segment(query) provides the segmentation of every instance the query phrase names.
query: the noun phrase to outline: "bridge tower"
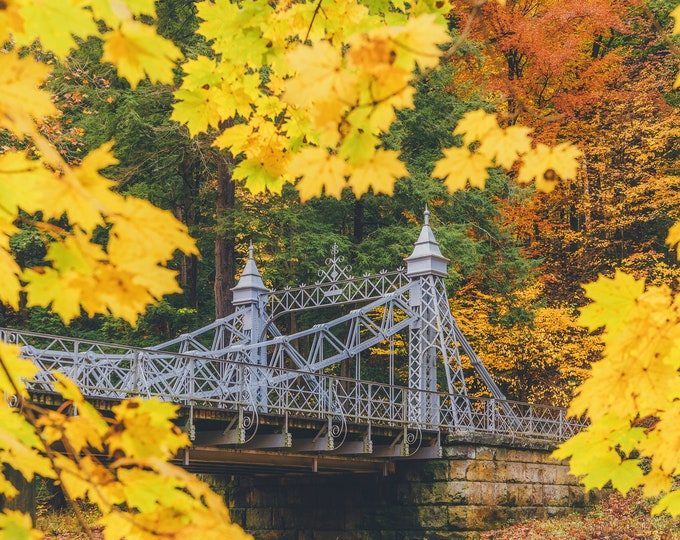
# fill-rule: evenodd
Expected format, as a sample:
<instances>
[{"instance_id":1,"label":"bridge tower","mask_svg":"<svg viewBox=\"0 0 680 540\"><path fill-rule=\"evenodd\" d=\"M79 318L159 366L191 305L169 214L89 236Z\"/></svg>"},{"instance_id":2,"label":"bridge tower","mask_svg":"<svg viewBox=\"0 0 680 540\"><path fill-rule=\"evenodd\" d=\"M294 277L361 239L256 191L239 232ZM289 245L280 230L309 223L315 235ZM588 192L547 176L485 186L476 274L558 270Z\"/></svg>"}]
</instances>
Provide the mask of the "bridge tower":
<instances>
[{"instance_id":1,"label":"bridge tower","mask_svg":"<svg viewBox=\"0 0 680 540\"><path fill-rule=\"evenodd\" d=\"M254 250L251 242L249 246L249 253L247 261L236 286L232 288L232 303L238 311L242 312L243 316L240 330L246 335L245 341L254 344L259 342L267 319L266 307L270 290L265 286L260 273L255 262L253 254ZM255 403L263 403L266 392L266 381L245 381L253 393L252 397ZM267 366L266 346L250 348L248 361L252 364ZM248 372L250 376L262 377L263 371Z\"/></svg>"},{"instance_id":2,"label":"bridge tower","mask_svg":"<svg viewBox=\"0 0 680 540\"><path fill-rule=\"evenodd\" d=\"M413 284L409 300L410 306L417 315L410 327L409 342L409 387L427 392L411 392L409 399L409 420L435 425L439 423L440 407L437 384L437 363L442 362L449 394L466 395L466 385L457 345L456 332L457 327L450 310L444 280L447 275L447 265L449 260L443 256L429 224L429 211L426 207L424 215L424 223L412 254L405 259L407 266L406 274Z\"/></svg>"}]
</instances>

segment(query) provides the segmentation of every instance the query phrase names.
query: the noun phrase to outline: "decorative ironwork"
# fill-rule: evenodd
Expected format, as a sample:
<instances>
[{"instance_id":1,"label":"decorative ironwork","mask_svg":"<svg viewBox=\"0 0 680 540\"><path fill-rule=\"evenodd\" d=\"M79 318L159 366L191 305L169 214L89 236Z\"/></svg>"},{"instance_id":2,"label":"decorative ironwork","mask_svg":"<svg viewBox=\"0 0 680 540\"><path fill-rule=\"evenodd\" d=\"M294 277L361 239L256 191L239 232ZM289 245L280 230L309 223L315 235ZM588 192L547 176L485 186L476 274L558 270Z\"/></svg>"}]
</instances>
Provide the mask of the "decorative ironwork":
<instances>
[{"instance_id":1,"label":"decorative ironwork","mask_svg":"<svg viewBox=\"0 0 680 540\"><path fill-rule=\"evenodd\" d=\"M234 289L236 312L202 328L153 347L139 348L0 328L0 340L21 345L24 356L32 358L41 370L30 383L32 389L51 391L56 370L72 378L88 397L120 399L132 396L156 397L193 407L209 407L236 413L228 434L217 435L220 444L245 444L256 435L262 415L279 415L286 422L282 440L292 446L286 423L294 417L326 422L327 450L338 449L345 444L349 424L360 425L401 429L401 454L407 456L420 452L423 432L476 431L501 434L518 434L561 440L583 429L583 420L568 419L564 409L507 401L460 330L450 310L444 282L447 260L442 256L429 224L428 212L413 254L405 260L408 268L355 278L334 243L326 268L318 271L319 279L314 285L271 291L264 286L251 250L241 281ZM276 321L283 314L349 303L355 308L338 318L290 333L281 332ZM389 346L391 371L387 381L362 381L363 364L375 346ZM465 355L493 397L479 398L468 396L461 354ZM407 378L403 387L395 383L394 339L408 341ZM369 434L363 451L373 451ZM352 368L355 376L346 376Z\"/></svg>"}]
</instances>

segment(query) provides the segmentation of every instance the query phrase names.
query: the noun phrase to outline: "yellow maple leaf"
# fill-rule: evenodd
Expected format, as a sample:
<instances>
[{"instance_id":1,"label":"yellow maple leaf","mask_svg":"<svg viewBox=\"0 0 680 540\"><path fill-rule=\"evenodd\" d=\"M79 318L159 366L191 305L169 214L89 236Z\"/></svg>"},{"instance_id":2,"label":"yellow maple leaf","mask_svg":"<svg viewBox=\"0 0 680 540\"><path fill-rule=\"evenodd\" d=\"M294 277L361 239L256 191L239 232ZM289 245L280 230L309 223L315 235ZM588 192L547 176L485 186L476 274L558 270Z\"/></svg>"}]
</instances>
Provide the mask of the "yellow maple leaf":
<instances>
[{"instance_id":1,"label":"yellow maple leaf","mask_svg":"<svg viewBox=\"0 0 680 540\"><path fill-rule=\"evenodd\" d=\"M375 134L360 128L354 128L344 138L338 151L339 156L352 162L360 162L364 160L370 159L374 156L377 147L380 143L380 139Z\"/></svg>"},{"instance_id":2,"label":"yellow maple leaf","mask_svg":"<svg viewBox=\"0 0 680 540\"><path fill-rule=\"evenodd\" d=\"M381 192L389 195L393 194L394 184L399 178L408 176L408 171L405 165L399 158L400 152L392 150L377 149L373 156L356 164L352 164L349 170L350 174L348 182L357 198L368 191L371 186L375 192Z\"/></svg>"},{"instance_id":3,"label":"yellow maple leaf","mask_svg":"<svg viewBox=\"0 0 680 540\"><path fill-rule=\"evenodd\" d=\"M156 0L122 0L127 7L133 15L155 15L156 11Z\"/></svg>"},{"instance_id":4,"label":"yellow maple leaf","mask_svg":"<svg viewBox=\"0 0 680 540\"><path fill-rule=\"evenodd\" d=\"M34 445L26 444L18 439L14 430L15 425L3 423L2 427L0 427L0 462L8 465L17 471L29 482L33 479L35 475L43 476L47 478L55 478L55 473L51 466L51 462L43 455L44 449L39 441ZM26 423L32 434L36 439L35 432L30 424ZM8 419L6 415L2 415L3 421ZM21 415L15 414L16 418Z\"/></svg>"},{"instance_id":5,"label":"yellow maple leaf","mask_svg":"<svg viewBox=\"0 0 680 540\"><path fill-rule=\"evenodd\" d=\"M471 187L478 187L483 190L488 175L487 168L494 166L490 159L483 154L470 152L466 147L452 147L443 150L444 157L436 162L432 175L436 177L444 179L444 182L450 191L464 190L469 180Z\"/></svg>"},{"instance_id":6,"label":"yellow maple leaf","mask_svg":"<svg viewBox=\"0 0 680 540\"><path fill-rule=\"evenodd\" d=\"M211 86L219 86L223 79L223 76L215 59L208 58L207 56L200 56L188 60L181 66L184 73L182 80L182 88L191 90L203 87L206 85Z\"/></svg>"},{"instance_id":7,"label":"yellow maple leaf","mask_svg":"<svg viewBox=\"0 0 680 540\"><path fill-rule=\"evenodd\" d=\"M242 123L226 128L220 135L215 138L213 144L219 148L226 149L231 149L233 155L237 156L242 152L244 152L250 140L254 127L250 124Z\"/></svg>"},{"instance_id":8,"label":"yellow maple leaf","mask_svg":"<svg viewBox=\"0 0 680 540\"><path fill-rule=\"evenodd\" d=\"M341 102L348 105L355 103L357 99L356 75L344 68L341 51L326 41L320 41L312 46L301 45L287 54L287 59L297 74L286 81L286 90L283 98L290 103L303 107L309 106L319 100L328 100L329 96L334 96Z\"/></svg>"},{"instance_id":9,"label":"yellow maple leaf","mask_svg":"<svg viewBox=\"0 0 680 540\"><path fill-rule=\"evenodd\" d=\"M376 100L372 91L366 92L361 96L361 105L351 110L347 116L347 121L352 125L355 130L361 130L375 134L386 131L396 118L396 114L395 107L412 107L415 89L409 85L404 86L402 85L398 93L392 95L382 100ZM372 81L367 83L369 88L371 88Z\"/></svg>"},{"instance_id":10,"label":"yellow maple leaf","mask_svg":"<svg viewBox=\"0 0 680 540\"><path fill-rule=\"evenodd\" d=\"M51 70L47 65L37 62L29 56L20 58L15 51L0 52L0 127L6 128L20 136L32 133L34 129L34 119L39 119L50 116L55 116L58 112L51 99L49 92L40 89Z\"/></svg>"},{"instance_id":11,"label":"yellow maple leaf","mask_svg":"<svg viewBox=\"0 0 680 540\"><path fill-rule=\"evenodd\" d=\"M98 170L118 162L110 152L111 143L106 143L83 158L80 166L72 168L66 166L60 171L46 168L43 161L28 159L20 153L8 153L0 156L0 176L6 189L0 195L0 199L4 208L13 212L20 208L30 213L41 211L46 218L60 218L64 213L68 214L71 223L80 225L88 231L104 223L102 212L106 211L109 205L112 209L122 197L108 189L115 184L99 174Z\"/></svg>"},{"instance_id":12,"label":"yellow maple leaf","mask_svg":"<svg viewBox=\"0 0 680 540\"><path fill-rule=\"evenodd\" d=\"M570 472L574 475L580 477L580 482L589 490L601 488L610 481L615 481L625 493L637 484L641 476L641 470L635 460L623 460L608 440L595 440L586 432L582 432L561 445L552 455L558 459L564 459L570 456Z\"/></svg>"},{"instance_id":13,"label":"yellow maple leaf","mask_svg":"<svg viewBox=\"0 0 680 540\"><path fill-rule=\"evenodd\" d=\"M341 132L338 128L341 124L346 113L346 105L332 97L330 99L317 101L314 106L309 112L309 117L311 124L309 136L304 139L308 140L314 138L312 130L319 132L319 140L313 140L323 146L335 148L342 138Z\"/></svg>"},{"instance_id":14,"label":"yellow maple leaf","mask_svg":"<svg viewBox=\"0 0 680 540\"><path fill-rule=\"evenodd\" d=\"M558 178L565 179L575 179L579 165L578 160L582 153L576 147L568 143L561 143L552 148L540 143L522 156L523 163L518 174L518 182L527 184L536 178L536 189L547 193L553 190Z\"/></svg>"},{"instance_id":15,"label":"yellow maple leaf","mask_svg":"<svg viewBox=\"0 0 680 540\"><path fill-rule=\"evenodd\" d=\"M288 151L285 136L279 132L280 126L276 126L266 120L259 126L257 131L253 133L249 146L245 149L246 157L233 171L233 178L238 179L243 179L250 190L255 193L267 191L279 193L284 182L291 180L287 174L288 163L291 157Z\"/></svg>"},{"instance_id":16,"label":"yellow maple leaf","mask_svg":"<svg viewBox=\"0 0 680 540\"><path fill-rule=\"evenodd\" d=\"M614 333L618 332L636 308L638 298L643 294L645 286L644 280L637 280L632 276L617 269L613 278L602 276L595 282L583 286L587 297L591 299L591 303L582 308L578 321L581 325L593 330L606 325L607 332Z\"/></svg>"},{"instance_id":17,"label":"yellow maple leaf","mask_svg":"<svg viewBox=\"0 0 680 540\"><path fill-rule=\"evenodd\" d=\"M680 426L677 420L680 413L680 402L676 401L671 403L664 412L658 415L659 419L658 423L654 427L654 438L642 449L654 455L653 462L656 467L660 468L665 472L667 477L675 476L680 470L677 457L680 450ZM675 378L679 377L676 372Z\"/></svg>"},{"instance_id":18,"label":"yellow maple leaf","mask_svg":"<svg viewBox=\"0 0 680 540\"><path fill-rule=\"evenodd\" d=\"M0 369L0 390L8 395L20 394L25 397L29 396L25 381L31 380L39 370L37 366L29 359L20 358L21 350L17 345L9 344L0 341L0 361L2 364L2 369Z\"/></svg>"},{"instance_id":19,"label":"yellow maple leaf","mask_svg":"<svg viewBox=\"0 0 680 540\"><path fill-rule=\"evenodd\" d=\"M105 22L107 26L112 28L118 26L121 20L131 20L134 16L145 15L154 16L156 13L154 0L88 0L88 3L96 20L100 20Z\"/></svg>"},{"instance_id":20,"label":"yellow maple leaf","mask_svg":"<svg viewBox=\"0 0 680 540\"><path fill-rule=\"evenodd\" d=\"M660 495L661 493L670 491L672 487L672 479L667 472L663 471L657 464L655 459L652 459L650 463L650 471L644 476L643 495L650 498Z\"/></svg>"},{"instance_id":21,"label":"yellow maple leaf","mask_svg":"<svg viewBox=\"0 0 680 540\"><path fill-rule=\"evenodd\" d=\"M173 71L177 62L182 56L181 51L169 40L158 35L151 26L132 20L122 22L119 28L103 35L104 40L102 60L113 64L121 76L126 78L133 88L142 80L148 76L150 80L163 83L173 83Z\"/></svg>"},{"instance_id":22,"label":"yellow maple leaf","mask_svg":"<svg viewBox=\"0 0 680 540\"><path fill-rule=\"evenodd\" d=\"M122 468L118 468L118 478L121 483L127 505L141 512L152 512L160 506L176 509L183 512L190 513L200 505L189 494L181 490L183 483L179 479L168 476L161 476L155 471L144 470L137 468Z\"/></svg>"},{"instance_id":23,"label":"yellow maple leaf","mask_svg":"<svg viewBox=\"0 0 680 540\"><path fill-rule=\"evenodd\" d=\"M340 198L343 189L347 187L346 176L346 162L335 154L330 152L324 148L316 147L306 147L292 157L287 170L291 176L300 179L296 186L302 201L321 195L325 186L326 195Z\"/></svg>"},{"instance_id":24,"label":"yellow maple leaf","mask_svg":"<svg viewBox=\"0 0 680 540\"><path fill-rule=\"evenodd\" d=\"M515 161L523 154L530 150L531 144L529 134L532 130L529 128L521 126L511 126L505 129L491 129L481 136L478 152L485 155L490 159L494 159L497 164L509 170Z\"/></svg>"},{"instance_id":25,"label":"yellow maple leaf","mask_svg":"<svg viewBox=\"0 0 680 540\"><path fill-rule=\"evenodd\" d=\"M167 459L173 456L179 449L191 445L188 436L177 428L172 421L176 414L178 406L174 404L153 399L139 399L135 398L120 403L111 408L116 417L106 437L110 455L114 455L118 449L125 455L131 458L143 458L157 457L163 459Z\"/></svg>"},{"instance_id":26,"label":"yellow maple leaf","mask_svg":"<svg viewBox=\"0 0 680 540\"><path fill-rule=\"evenodd\" d=\"M22 286L19 280L19 276L21 269L14 258L13 254L6 247L0 247L0 279L3 285L0 291L0 301L4 302L10 305L15 309L19 309L19 296Z\"/></svg>"},{"instance_id":27,"label":"yellow maple leaf","mask_svg":"<svg viewBox=\"0 0 680 540\"><path fill-rule=\"evenodd\" d=\"M181 88L175 92L175 97L176 101L173 105L173 110L170 118L187 127L191 136L195 136L199 133L207 130L209 126L216 127L219 119L217 104L210 100L211 93L210 88L185 89Z\"/></svg>"},{"instance_id":28,"label":"yellow maple leaf","mask_svg":"<svg viewBox=\"0 0 680 540\"><path fill-rule=\"evenodd\" d=\"M279 193L283 185L284 181L283 177L275 172L270 172L263 161L256 158L249 158L242 160L233 171L233 175L234 179L244 180L248 188L254 193L261 193L266 192Z\"/></svg>"},{"instance_id":29,"label":"yellow maple leaf","mask_svg":"<svg viewBox=\"0 0 680 540\"><path fill-rule=\"evenodd\" d=\"M199 25L199 32L211 42L213 50L230 64L239 62L245 65L260 66L279 56L281 44L279 40L269 40L263 38L263 33L271 21L275 6L264 2L251 2L236 4L229 1L197 2L197 15L202 21Z\"/></svg>"},{"instance_id":30,"label":"yellow maple leaf","mask_svg":"<svg viewBox=\"0 0 680 540\"><path fill-rule=\"evenodd\" d=\"M110 470L91 455L85 454L76 462L63 454L58 453L54 456L55 466L60 472L60 480L62 488L72 499L87 499L98 506L102 512L107 513L113 510L113 505L123 503L124 499L120 484Z\"/></svg>"},{"instance_id":31,"label":"yellow maple leaf","mask_svg":"<svg viewBox=\"0 0 680 540\"><path fill-rule=\"evenodd\" d=\"M434 14L425 14L409 18L404 27L393 39L398 46L396 63L410 71L414 69L416 63L422 69L428 69L436 67L439 63L442 52L440 46L450 41L451 37L448 32L443 18L439 18Z\"/></svg>"},{"instance_id":32,"label":"yellow maple leaf","mask_svg":"<svg viewBox=\"0 0 680 540\"><path fill-rule=\"evenodd\" d=\"M675 248L678 256L680 256L680 220L670 227L666 240L666 242L671 248Z\"/></svg>"},{"instance_id":33,"label":"yellow maple leaf","mask_svg":"<svg viewBox=\"0 0 680 540\"><path fill-rule=\"evenodd\" d=\"M27 306L51 306L51 310L62 318L67 323L80 315L80 309L83 281L82 276L75 272L71 271L64 275L51 268L45 268L38 271L31 269L25 269L20 278L26 282L25 290L27 294Z\"/></svg>"},{"instance_id":34,"label":"yellow maple leaf","mask_svg":"<svg viewBox=\"0 0 680 540\"><path fill-rule=\"evenodd\" d=\"M666 511L672 516L676 516L680 515L680 490L677 489L665 495L660 499L652 509L651 514L656 515Z\"/></svg>"},{"instance_id":35,"label":"yellow maple leaf","mask_svg":"<svg viewBox=\"0 0 680 540\"><path fill-rule=\"evenodd\" d=\"M122 198L119 194L115 193L111 190L117 183L101 175L99 171L113 165L118 163L112 152L113 141L109 141L97 148L89 152L82 160L78 166L73 168L72 172L79 181L84 190L96 201L101 205L101 211L105 213L109 213L115 210Z\"/></svg>"},{"instance_id":36,"label":"yellow maple leaf","mask_svg":"<svg viewBox=\"0 0 680 540\"><path fill-rule=\"evenodd\" d=\"M41 161L29 159L22 153L16 152L0 153L0 178L3 188L0 192L0 205L4 210L16 215L20 208L31 214L43 209L46 205L52 202L49 196L58 185L56 175L44 167Z\"/></svg>"},{"instance_id":37,"label":"yellow maple leaf","mask_svg":"<svg viewBox=\"0 0 680 540\"><path fill-rule=\"evenodd\" d=\"M91 243L86 235L76 227L71 235L61 241L50 244L46 258L53 266L34 269L25 269L20 278L26 282L27 304L46 307L51 305L51 309L65 320L69 321L80 315L80 305L91 315L105 309L105 305L99 301L96 268L101 265L106 265L108 258L101 246ZM119 278L113 282L118 283Z\"/></svg>"},{"instance_id":38,"label":"yellow maple leaf","mask_svg":"<svg viewBox=\"0 0 680 540\"><path fill-rule=\"evenodd\" d=\"M0 515L0 536L9 540L41 540L44 534L38 530L33 529L31 516L15 510L5 509Z\"/></svg>"},{"instance_id":39,"label":"yellow maple leaf","mask_svg":"<svg viewBox=\"0 0 680 540\"><path fill-rule=\"evenodd\" d=\"M674 18L674 28L673 26L672 34L676 34L680 33L680 6L676 6L670 13L669 15Z\"/></svg>"},{"instance_id":40,"label":"yellow maple leaf","mask_svg":"<svg viewBox=\"0 0 680 540\"><path fill-rule=\"evenodd\" d=\"M164 295L182 291L176 280L177 271L162 267L150 261L145 261L148 265L135 264L135 272L127 271L119 267L103 263L96 271L96 288L95 293L82 296L82 306L88 313L99 312L102 305L115 316L120 317L134 325L139 315L145 312L147 306L154 303Z\"/></svg>"},{"instance_id":41,"label":"yellow maple leaf","mask_svg":"<svg viewBox=\"0 0 680 540\"><path fill-rule=\"evenodd\" d=\"M24 32L15 34L16 44L24 46L29 46L38 38L43 49L51 51L61 58L65 57L71 49L76 47L74 36L85 37L91 35L98 35L98 29L90 11L82 0L61 0L57 2L49 0L33 0L29 2L23 2L19 12L24 20Z\"/></svg>"},{"instance_id":42,"label":"yellow maple leaf","mask_svg":"<svg viewBox=\"0 0 680 540\"><path fill-rule=\"evenodd\" d=\"M392 37L398 30L394 28L385 27L375 29L370 32L361 33L353 35L349 40L349 48L346 55L349 63L360 71L362 75L370 74L375 77L380 77L380 75L391 67L395 62L396 57L395 44ZM404 70L400 68L402 72L411 70Z\"/></svg>"},{"instance_id":43,"label":"yellow maple leaf","mask_svg":"<svg viewBox=\"0 0 680 540\"><path fill-rule=\"evenodd\" d=\"M67 417L65 423L66 437L72 441L76 439L80 441L79 446L73 445L77 452L87 445L100 450L102 449L102 438L108 428L108 424L94 406L84 398L78 386L61 372L54 372L53 376L56 380L53 388L66 400L72 401L78 412L76 417Z\"/></svg>"},{"instance_id":44,"label":"yellow maple leaf","mask_svg":"<svg viewBox=\"0 0 680 540\"><path fill-rule=\"evenodd\" d=\"M247 116L253 106L269 104L271 100L266 96L260 96L258 88L259 82L259 77L252 74L247 74L236 77L235 73L231 73L231 77L224 79L222 73L213 66L212 75L197 71L189 74L192 78L189 82L184 81L181 88L175 91L175 97L176 101L173 105L172 119L188 127L191 137L212 127L218 128L223 120L234 117L240 110L245 110ZM202 62L198 68L207 70L207 62ZM202 80L209 81L202 84L197 84ZM218 146L225 143L222 139Z\"/></svg>"},{"instance_id":45,"label":"yellow maple leaf","mask_svg":"<svg viewBox=\"0 0 680 540\"><path fill-rule=\"evenodd\" d=\"M495 114L491 114L481 109L465 113L454 129L454 135L462 135L464 143L466 146L483 139L490 131L495 131L500 130Z\"/></svg>"},{"instance_id":46,"label":"yellow maple leaf","mask_svg":"<svg viewBox=\"0 0 680 540\"><path fill-rule=\"evenodd\" d=\"M13 484L9 481L7 479L1 472L0 475L0 494L8 500L14 498L19 492Z\"/></svg>"},{"instance_id":47,"label":"yellow maple leaf","mask_svg":"<svg viewBox=\"0 0 680 540\"><path fill-rule=\"evenodd\" d=\"M4 9L0 10L0 39L4 42L9 42L12 38L12 34L24 34L24 20L20 13L20 8L22 3L18 0L5 0L5 5Z\"/></svg>"},{"instance_id":48,"label":"yellow maple leaf","mask_svg":"<svg viewBox=\"0 0 680 540\"><path fill-rule=\"evenodd\" d=\"M172 213L154 206L148 201L133 197L126 197L118 207L116 212L106 217L111 225L108 248L109 258L115 265L126 268L133 268L134 259L147 260L164 263L174 255L175 251L179 250L188 255L199 255L195 242L188 233L187 226L175 219Z\"/></svg>"}]
</instances>

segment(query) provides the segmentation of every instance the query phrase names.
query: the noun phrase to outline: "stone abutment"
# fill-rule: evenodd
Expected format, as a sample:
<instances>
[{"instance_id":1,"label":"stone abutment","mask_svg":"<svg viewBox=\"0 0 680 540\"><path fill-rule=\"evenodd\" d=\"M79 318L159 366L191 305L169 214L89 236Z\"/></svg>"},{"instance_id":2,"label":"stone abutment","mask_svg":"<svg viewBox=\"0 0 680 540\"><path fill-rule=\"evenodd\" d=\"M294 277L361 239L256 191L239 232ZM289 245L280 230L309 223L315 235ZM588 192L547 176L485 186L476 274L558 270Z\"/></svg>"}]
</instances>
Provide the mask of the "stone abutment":
<instances>
[{"instance_id":1,"label":"stone abutment","mask_svg":"<svg viewBox=\"0 0 680 540\"><path fill-rule=\"evenodd\" d=\"M393 472L387 476L360 474L302 474L211 477L215 489L223 491L234 521L240 524L258 540L440 540L478 538L481 532L501 527L513 521L559 515L588 505L590 501L577 479L569 474L567 465L550 457L553 445L542 441L472 434L466 436L457 435L443 444L443 459L397 461Z\"/></svg>"}]
</instances>

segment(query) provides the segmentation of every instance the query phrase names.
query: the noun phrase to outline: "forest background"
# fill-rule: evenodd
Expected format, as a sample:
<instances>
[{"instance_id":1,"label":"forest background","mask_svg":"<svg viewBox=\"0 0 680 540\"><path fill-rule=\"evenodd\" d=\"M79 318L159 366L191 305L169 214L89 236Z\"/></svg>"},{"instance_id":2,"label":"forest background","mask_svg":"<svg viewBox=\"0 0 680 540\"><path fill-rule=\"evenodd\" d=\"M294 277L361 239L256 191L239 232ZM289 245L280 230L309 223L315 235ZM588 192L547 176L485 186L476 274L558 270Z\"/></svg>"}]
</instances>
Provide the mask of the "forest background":
<instances>
[{"instance_id":1,"label":"forest background","mask_svg":"<svg viewBox=\"0 0 680 540\"><path fill-rule=\"evenodd\" d=\"M451 34L464 36L449 55L416 78L415 110L405 109L381 142L381 159L399 179L391 190L376 179L372 187L342 191L326 181L328 197L304 180L254 194L248 187L271 187L268 168L255 171L249 153L218 151L209 121L179 119L194 90L184 86L197 74L189 72L179 87L152 85L127 68L127 81L118 77L112 66L100 62L102 41L86 40L63 62L42 58L54 67L46 85L61 113L39 124L40 133L30 131L5 111L12 131L2 133L1 152L11 157L26 146L23 134L30 133L40 154L51 143L60 156L46 155L50 174L56 161L67 176L73 170L85 175L102 168L118 180L117 191L147 199L173 213L196 238L202 257L187 243L170 265L178 268L183 291L152 306L133 328L137 313L119 312L122 318L91 314L116 308L114 304L91 304L84 295L82 317L36 286L51 270L30 273L46 260L67 265L44 243L46 228L68 232L68 222L17 219L10 241L11 252L29 286L14 306L3 308L1 325L142 345L161 341L230 313L229 291L244 260L246 243L252 239L265 281L271 288L310 281L336 242L357 273L397 267L411 251L426 203L444 255L451 259L448 287L458 322L510 398L565 405L603 349L601 340L576 323L576 314L587 303L582 284L613 274L611 290L625 289L624 279L644 278L648 285L677 290L677 267L665 239L677 217L677 97L672 88L677 65L677 47L668 35L672 6L661 2L521 2L475 5L452 3L446 14ZM532 128L536 152L563 152L562 141L573 141L580 150L579 166L567 175L556 165L536 176L536 189L522 181L523 171L494 158L509 171L490 169L488 180L469 174L470 189L451 191L450 153L439 149L462 142L474 146L475 138L460 127L471 124L470 110L497 111L506 133ZM210 54L205 40L199 35L195 4L169 0L158 4L158 31L180 47L164 49L169 56ZM611 445L606 449L619 473L640 470L635 459ZM595 317L592 309L579 321L595 330L606 321L610 337L622 321ZM93 229L112 253L122 229L117 221L109 231ZM637 444L646 437L633 419L625 422ZM47 309L27 307L27 303L49 305L71 324L67 326ZM636 301L644 288L628 281L629 299ZM236 134L241 124L226 119L218 128ZM140 227L152 237L160 228L147 219ZM118 165L109 156L105 141L115 140ZM352 151L373 140L357 133ZM274 73L258 73L265 86L275 84ZM399 151L409 171L390 160ZM12 4L0 2L0 15L11 14ZM591 299L606 287L590 287ZM105 42L103 52L111 58L111 42ZM375 349L375 363L380 364L383 350ZM410 27L415 37L424 21ZM625 491L633 476L620 480ZM348 161L364 159L350 152ZM557 175L565 180L553 189Z\"/></svg>"},{"instance_id":2,"label":"forest background","mask_svg":"<svg viewBox=\"0 0 680 540\"><path fill-rule=\"evenodd\" d=\"M670 27L673 2L580 1L525 1L512 2L502 10L490 3L454 59L418 80L415 109L405 109L382 143L387 148L400 150L410 175L397 181L391 196L370 191L357 197L347 188L339 199L320 195L302 203L294 187L286 184L280 193L252 193L231 174L243 156L215 149L209 133L191 139L187 128L172 120L173 86L143 82L133 88L109 64L100 63L101 44L88 40L57 68L47 84L62 115L45 123L41 129L69 163L78 164L84 154L113 139L119 164L108 168L107 175L118 180L117 190L144 198L174 213L196 239L201 256L178 254L171 265L179 270L182 291L151 306L135 328L122 319L101 315L75 317L68 326L47 308L1 307L0 325L143 346L190 331L230 312L230 292L244 263L250 240L266 285L275 288L313 281L335 242L356 275L399 267L412 250L426 204L443 254L450 259L448 285L454 316L509 398L565 406L602 348L599 339L577 324L578 309L586 303L582 285L618 268L654 283L666 283L675 288L680 271L666 240L669 227L680 217L677 91L672 90L677 62L665 33ZM583 156L575 179L546 194L522 185L500 169L493 169L486 188L451 192L431 174L442 148L460 140L452 132L465 112L481 108L502 111L508 123L533 127L535 139L549 145L575 140ZM158 30L179 46L186 57L207 51L205 41L196 32L199 22L193 2L169 1L158 3ZM11 239L11 249L21 267L28 268L43 261L47 251L40 231L28 224ZM459 26L469 6L453 3L449 19L452 30ZM2 148L16 149L18 141L5 133Z\"/></svg>"}]
</instances>

